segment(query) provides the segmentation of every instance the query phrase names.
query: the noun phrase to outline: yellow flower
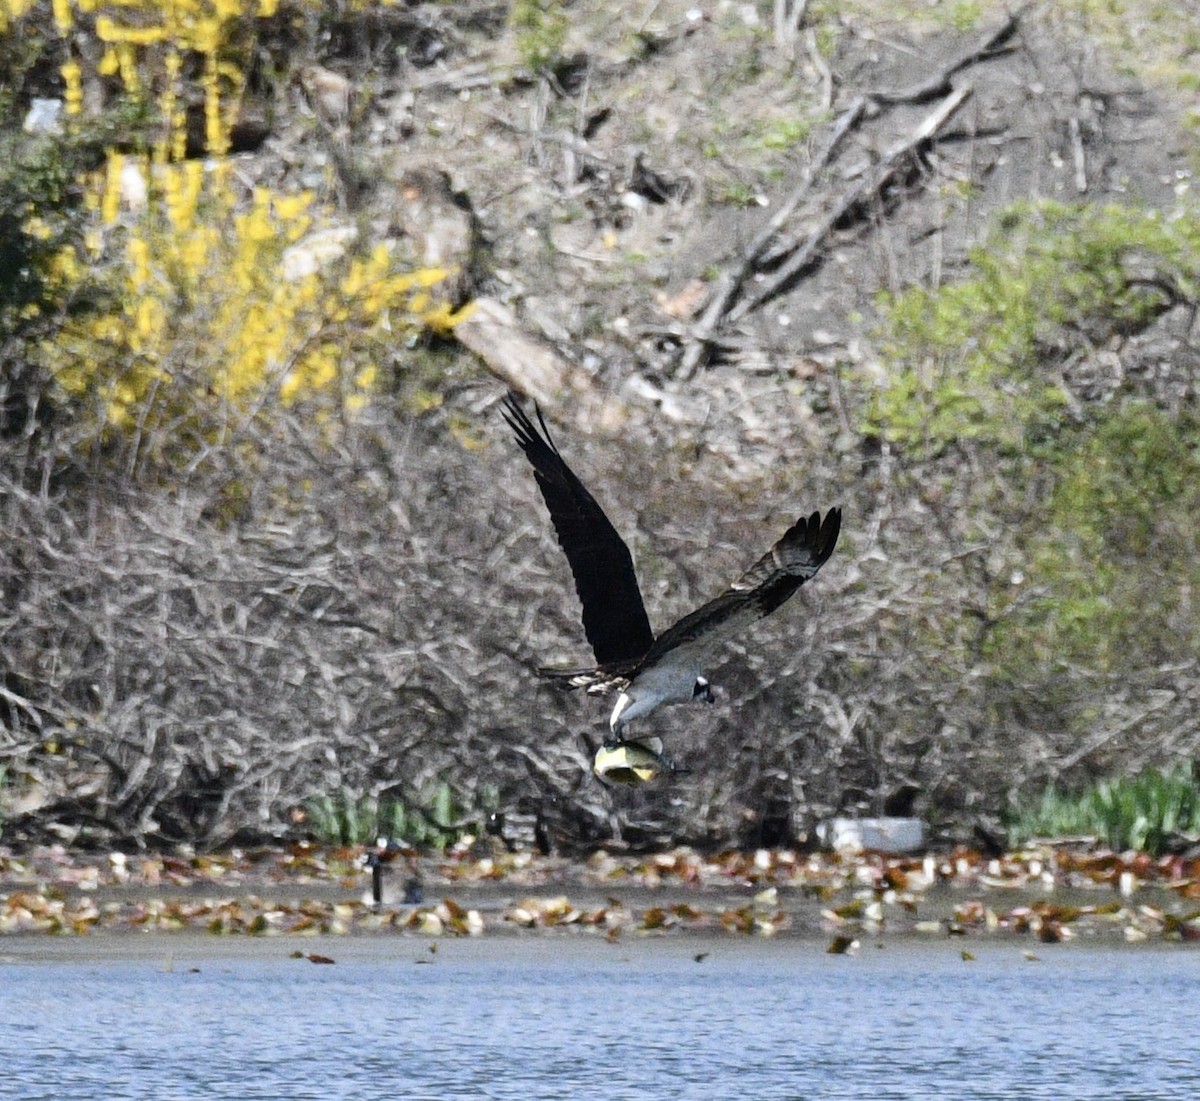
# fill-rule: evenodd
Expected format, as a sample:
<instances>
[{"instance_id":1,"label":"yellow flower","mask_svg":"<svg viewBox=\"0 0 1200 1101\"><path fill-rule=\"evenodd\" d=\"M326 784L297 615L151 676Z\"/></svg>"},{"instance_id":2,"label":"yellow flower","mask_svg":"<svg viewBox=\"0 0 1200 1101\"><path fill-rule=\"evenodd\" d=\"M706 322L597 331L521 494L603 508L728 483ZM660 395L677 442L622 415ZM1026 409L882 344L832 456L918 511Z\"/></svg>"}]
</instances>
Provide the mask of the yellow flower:
<instances>
[{"instance_id":1,"label":"yellow flower","mask_svg":"<svg viewBox=\"0 0 1200 1101\"><path fill-rule=\"evenodd\" d=\"M275 212L283 222L288 223L301 220L312 204L315 195L310 191L303 191L294 195L288 196L274 196L273 200Z\"/></svg>"},{"instance_id":2,"label":"yellow flower","mask_svg":"<svg viewBox=\"0 0 1200 1101\"><path fill-rule=\"evenodd\" d=\"M121 178L125 162L125 158L122 154L113 152L109 156L105 169L105 185L100 207L101 219L104 224L109 225L116 221L119 213L121 194Z\"/></svg>"},{"instance_id":3,"label":"yellow flower","mask_svg":"<svg viewBox=\"0 0 1200 1101\"><path fill-rule=\"evenodd\" d=\"M53 0L52 9L57 30L62 37L66 37L71 32L73 25L73 17L69 0Z\"/></svg>"},{"instance_id":4,"label":"yellow flower","mask_svg":"<svg viewBox=\"0 0 1200 1101\"><path fill-rule=\"evenodd\" d=\"M120 69L120 63L116 50L111 46L106 48L97 65L97 74L103 76L112 76L117 74Z\"/></svg>"},{"instance_id":5,"label":"yellow flower","mask_svg":"<svg viewBox=\"0 0 1200 1101\"><path fill-rule=\"evenodd\" d=\"M40 217L35 216L26 220L24 227L25 232L28 237L37 240L48 240L52 233L49 225Z\"/></svg>"},{"instance_id":6,"label":"yellow flower","mask_svg":"<svg viewBox=\"0 0 1200 1101\"><path fill-rule=\"evenodd\" d=\"M210 74L206 63L206 73L202 80L204 92L205 140L207 151L214 155L220 156L227 152L229 147L229 137L221 113L220 91L214 69Z\"/></svg>"},{"instance_id":7,"label":"yellow flower","mask_svg":"<svg viewBox=\"0 0 1200 1101\"><path fill-rule=\"evenodd\" d=\"M66 286L76 284L82 279L84 272L75 248L70 246L65 246L56 253L50 264L50 273L53 280L59 285Z\"/></svg>"},{"instance_id":8,"label":"yellow flower","mask_svg":"<svg viewBox=\"0 0 1200 1101\"><path fill-rule=\"evenodd\" d=\"M131 93L137 93L140 89L140 78L137 66L136 54L129 42L125 41L119 41L116 48L122 82L126 90Z\"/></svg>"},{"instance_id":9,"label":"yellow flower","mask_svg":"<svg viewBox=\"0 0 1200 1101\"><path fill-rule=\"evenodd\" d=\"M144 290L149 281L150 275L150 256L149 247L146 241L139 237L132 237L127 244L127 255L130 266L130 281L134 290L138 292Z\"/></svg>"},{"instance_id":10,"label":"yellow flower","mask_svg":"<svg viewBox=\"0 0 1200 1101\"><path fill-rule=\"evenodd\" d=\"M64 98L66 113L70 115L77 115L82 112L83 102L82 73L78 62L71 60L60 66L60 72L64 81Z\"/></svg>"},{"instance_id":11,"label":"yellow flower","mask_svg":"<svg viewBox=\"0 0 1200 1101\"><path fill-rule=\"evenodd\" d=\"M309 191L285 195L263 186L248 192L228 159L175 161L166 155L176 138L164 136L153 167L144 157L138 163L149 186L142 205L122 218L121 180L129 159L113 152L90 183L84 205L91 222L84 233L89 256L101 257L107 240L109 262L120 265L123 299L103 316L68 323L45 353L56 379L70 395L102 402L111 431L159 432L169 424L187 425L174 439L217 440L234 417L270 417L279 407L302 403L318 438L332 441L345 417L368 407L378 386L380 351L421 326L447 328L459 315L427 291L446 276L437 270L399 271L386 245L320 267L288 282L280 276L284 252L306 234L336 227L335 213ZM168 119L181 113L182 52L177 48L165 54L154 82L163 89L157 106ZM214 19L234 6L214 7L215 0L177 0L163 8L180 28L198 15ZM79 256L67 250L52 268L65 286L84 277ZM227 74L206 60L206 72L214 89L228 90ZM214 92L211 101L220 113L221 99Z\"/></svg>"},{"instance_id":12,"label":"yellow flower","mask_svg":"<svg viewBox=\"0 0 1200 1101\"><path fill-rule=\"evenodd\" d=\"M134 352L143 352L156 343L161 334L164 316L162 302L152 297L143 297L137 304L130 339L130 346Z\"/></svg>"},{"instance_id":13,"label":"yellow flower","mask_svg":"<svg viewBox=\"0 0 1200 1101\"><path fill-rule=\"evenodd\" d=\"M221 36L222 22L220 17L197 21L192 27L190 37L190 46L198 52L209 55L215 55L221 44Z\"/></svg>"}]
</instances>

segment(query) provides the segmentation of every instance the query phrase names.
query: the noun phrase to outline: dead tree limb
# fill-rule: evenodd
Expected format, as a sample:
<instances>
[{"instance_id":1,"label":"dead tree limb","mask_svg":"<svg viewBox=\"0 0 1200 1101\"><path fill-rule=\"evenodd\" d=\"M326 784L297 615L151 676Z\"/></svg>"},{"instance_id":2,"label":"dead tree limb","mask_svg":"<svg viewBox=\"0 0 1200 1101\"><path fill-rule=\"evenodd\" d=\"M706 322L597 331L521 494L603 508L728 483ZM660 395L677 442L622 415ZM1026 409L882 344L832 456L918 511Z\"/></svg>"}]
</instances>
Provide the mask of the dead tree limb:
<instances>
[{"instance_id":1,"label":"dead tree limb","mask_svg":"<svg viewBox=\"0 0 1200 1101\"><path fill-rule=\"evenodd\" d=\"M795 0L789 5L788 0L775 0L774 9L774 35L776 48L782 50L793 47L809 5L809 0Z\"/></svg>"},{"instance_id":2,"label":"dead tree limb","mask_svg":"<svg viewBox=\"0 0 1200 1101\"><path fill-rule=\"evenodd\" d=\"M947 97L928 115L911 135L888 150L873 170L860 178L856 185L849 189L810 233L788 259L753 295L742 300L729 312L728 320L736 322L774 296L811 262L835 226L864 201L882 191L909 157L934 137L972 94L971 86L963 86Z\"/></svg>"},{"instance_id":3,"label":"dead tree limb","mask_svg":"<svg viewBox=\"0 0 1200 1101\"><path fill-rule=\"evenodd\" d=\"M903 90L875 92L858 96L840 116L822 153L807 170L799 186L788 196L739 258L720 274L703 315L687 333L688 342L680 362L679 375L691 379L718 342L714 335L725 320L736 321L766 301L809 263L832 228L867 195L885 186L900 161L940 129L972 91L954 92L951 87L951 78L966 68L1006 52L1020 24L1023 9L1013 13L985 39L926 80ZM732 306L751 273L756 269L773 239L806 196L819 173L830 163L840 143L872 110L892 105L922 103L944 93L946 97L909 140L887 152L873 175L865 178L859 187L851 191L804 241L776 249L773 258L793 252L791 259L756 295Z\"/></svg>"},{"instance_id":4,"label":"dead tree limb","mask_svg":"<svg viewBox=\"0 0 1200 1101\"><path fill-rule=\"evenodd\" d=\"M952 89L951 80L958 73L971 66L1007 53L1012 48L1008 44L1019 27L1022 11L1018 10L979 44L950 63L938 72L910 87L894 91L879 91L871 93L871 99L878 105L920 104L947 95Z\"/></svg>"},{"instance_id":5,"label":"dead tree limb","mask_svg":"<svg viewBox=\"0 0 1200 1101\"><path fill-rule=\"evenodd\" d=\"M712 296L702 316L689 333L690 343L681 360L680 373L684 378L692 378L707 356L713 342L713 334L725 317L732 302L740 292L743 284L772 240L809 192L816 177L831 161L844 138L865 116L868 104L867 97L858 96L841 115L821 153L807 169L801 182L778 208L738 259L719 276Z\"/></svg>"},{"instance_id":6,"label":"dead tree limb","mask_svg":"<svg viewBox=\"0 0 1200 1101\"><path fill-rule=\"evenodd\" d=\"M1083 194L1087 192L1088 188L1086 157L1082 137L1079 115L1073 115L1068 121L1070 138L1074 164L1075 185L1078 193Z\"/></svg>"}]
</instances>

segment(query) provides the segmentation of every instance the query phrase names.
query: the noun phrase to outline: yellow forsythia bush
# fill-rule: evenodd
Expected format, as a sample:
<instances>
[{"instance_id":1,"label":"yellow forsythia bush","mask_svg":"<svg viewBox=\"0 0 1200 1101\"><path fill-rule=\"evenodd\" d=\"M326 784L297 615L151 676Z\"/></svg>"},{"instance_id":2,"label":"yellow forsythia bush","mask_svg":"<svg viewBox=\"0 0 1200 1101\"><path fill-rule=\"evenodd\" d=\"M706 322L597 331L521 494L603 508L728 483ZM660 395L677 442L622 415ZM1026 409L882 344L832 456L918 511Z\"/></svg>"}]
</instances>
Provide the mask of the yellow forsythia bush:
<instances>
[{"instance_id":1,"label":"yellow forsythia bush","mask_svg":"<svg viewBox=\"0 0 1200 1101\"><path fill-rule=\"evenodd\" d=\"M426 290L447 274L438 270L396 271L387 248L381 244L364 256L342 257L350 232L323 226L312 194L281 195L260 187L244 198L231 181L231 164L221 161L152 165L111 154L95 197L96 226L87 243L91 260L107 269L108 306L65 323L45 356L61 388L76 399L99 396L108 423L114 427L202 427L205 437L276 401L287 405L322 397L326 409L352 412L364 405L375 387L377 358L418 326L447 330L457 318L442 300L435 303ZM149 175L144 205L138 211L122 212L122 189Z\"/></svg>"},{"instance_id":2,"label":"yellow forsythia bush","mask_svg":"<svg viewBox=\"0 0 1200 1101\"><path fill-rule=\"evenodd\" d=\"M51 273L64 300L86 289L91 308L71 312L40 351L43 362L72 403L95 414L104 433L135 433L142 457L179 457L226 438L253 418L269 418L277 409L303 406L328 427L365 406L378 384L378 364L417 329L447 330L459 316L428 290L450 273L439 270L403 271L385 245L365 246L310 192L287 194L244 184L224 154L244 81L226 41L236 23L244 36L247 20L274 14L275 0L225 0L106 4L61 0L53 5L54 21L61 35L95 34L103 49L73 53L62 66L68 126L80 115L85 74L75 56L99 56L99 75L119 78L129 95L153 96L159 136L142 156L111 151L87 187L88 231L82 248L63 250ZM206 159L184 159L186 119L180 105L199 96L183 74L197 74L205 110ZM20 19L22 5L6 0L5 19Z\"/></svg>"}]
</instances>

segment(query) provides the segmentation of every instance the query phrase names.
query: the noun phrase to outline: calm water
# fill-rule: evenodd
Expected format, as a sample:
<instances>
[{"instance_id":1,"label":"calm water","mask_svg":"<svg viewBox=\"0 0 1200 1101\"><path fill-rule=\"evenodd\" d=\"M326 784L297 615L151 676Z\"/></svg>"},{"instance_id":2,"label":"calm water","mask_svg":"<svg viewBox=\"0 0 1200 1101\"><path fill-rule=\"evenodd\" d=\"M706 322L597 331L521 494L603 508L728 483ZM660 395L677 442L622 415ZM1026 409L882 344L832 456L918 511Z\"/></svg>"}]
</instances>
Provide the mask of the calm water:
<instances>
[{"instance_id":1,"label":"calm water","mask_svg":"<svg viewBox=\"0 0 1200 1101\"><path fill-rule=\"evenodd\" d=\"M564 1098L1091 1098L1200 1098L1200 951L1179 947L1101 948L1016 942L971 944L975 962L961 960L962 941L865 947L856 958L828 956L816 941L711 939L626 940L620 943L544 936L440 942L435 955L418 939L248 942L150 939L137 943L54 946L0 941L0 1098L91 1099ZM336 957L334 967L286 958L295 947Z\"/></svg>"}]
</instances>

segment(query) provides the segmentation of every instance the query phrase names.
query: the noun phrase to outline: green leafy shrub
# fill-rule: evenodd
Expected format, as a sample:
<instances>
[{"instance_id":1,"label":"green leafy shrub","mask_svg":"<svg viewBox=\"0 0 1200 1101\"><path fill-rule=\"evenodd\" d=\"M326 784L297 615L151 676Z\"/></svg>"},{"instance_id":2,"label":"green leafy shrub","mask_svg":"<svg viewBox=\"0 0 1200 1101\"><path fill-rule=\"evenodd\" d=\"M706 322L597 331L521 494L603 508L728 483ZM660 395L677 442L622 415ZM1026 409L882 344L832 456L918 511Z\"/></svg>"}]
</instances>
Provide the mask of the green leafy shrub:
<instances>
[{"instance_id":1,"label":"green leafy shrub","mask_svg":"<svg viewBox=\"0 0 1200 1101\"><path fill-rule=\"evenodd\" d=\"M27 322L53 310L47 286L47 271L57 253L71 240L73 226L77 232L79 217L70 207L71 172L76 169L57 143L47 138L31 139L15 133L0 134L0 272L0 330L8 334Z\"/></svg>"},{"instance_id":2,"label":"green leafy shrub","mask_svg":"<svg viewBox=\"0 0 1200 1101\"><path fill-rule=\"evenodd\" d=\"M397 798L382 799L344 795L322 797L308 802L307 811L312 831L318 840L329 845L367 845L382 837L420 848L430 848L440 851L452 844L467 832L463 809L459 804L450 785L443 781L427 787L409 801Z\"/></svg>"},{"instance_id":3,"label":"green leafy shrub","mask_svg":"<svg viewBox=\"0 0 1200 1101\"><path fill-rule=\"evenodd\" d=\"M1071 792L1052 786L1045 789L1037 799L1013 809L1008 821L1010 843L1016 845L1035 837L1095 836L1117 850L1137 850L1159 855L1174 841L1200 839L1200 786L1189 767L1180 766L1167 771L1147 770L1133 777L1104 780L1082 791Z\"/></svg>"},{"instance_id":4,"label":"green leafy shrub","mask_svg":"<svg viewBox=\"0 0 1200 1101\"><path fill-rule=\"evenodd\" d=\"M517 50L524 63L536 73L550 72L561 59L569 25L562 0L514 0L509 18L516 35Z\"/></svg>"},{"instance_id":5,"label":"green leafy shrub","mask_svg":"<svg viewBox=\"0 0 1200 1101\"><path fill-rule=\"evenodd\" d=\"M1038 666L1053 671L1068 665L1107 674L1138 666L1158 666L1200 649L1200 624L1190 612L1190 594L1200 588L1200 426L1187 418L1173 418L1143 402L1107 411L1093 426L1074 435L1055 460L1055 479L1043 512L1024 534L1023 565L1029 586L996 585L994 623L985 648L986 656L1019 676Z\"/></svg>"},{"instance_id":6,"label":"green leafy shrub","mask_svg":"<svg viewBox=\"0 0 1200 1101\"><path fill-rule=\"evenodd\" d=\"M1187 611L1187 595L1200 585L1200 436L1196 423L1173 419L1148 405L1138 404L1110 413L1062 462L1062 474L1050 497L1050 526L1037 534L1032 560L1037 575L1053 579L1053 592L1030 605L1031 620L1047 616L1043 646L1062 660L1081 660L1105 670L1119 669L1134 652L1152 664L1173 660L1181 652L1194 652L1200 641L1200 626Z\"/></svg>"},{"instance_id":7,"label":"green leafy shrub","mask_svg":"<svg viewBox=\"0 0 1200 1101\"><path fill-rule=\"evenodd\" d=\"M1045 369L1046 362L1061 361L1079 343L1099 343L1115 332L1137 330L1174 300L1194 300L1200 287L1200 222L1187 216L1168 221L1155 212L1120 205L1086 206L1043 201L1019 203L1008 210L984 244L971 252L969 278L933 289L914 287L883 299L882 355L889 374L868 409L866 429L920 455L937 454L958 440L974 440L1005 450L1020 450L1055 433L1067 398L1055 371Z\"/></svg>"}]
</instances>

